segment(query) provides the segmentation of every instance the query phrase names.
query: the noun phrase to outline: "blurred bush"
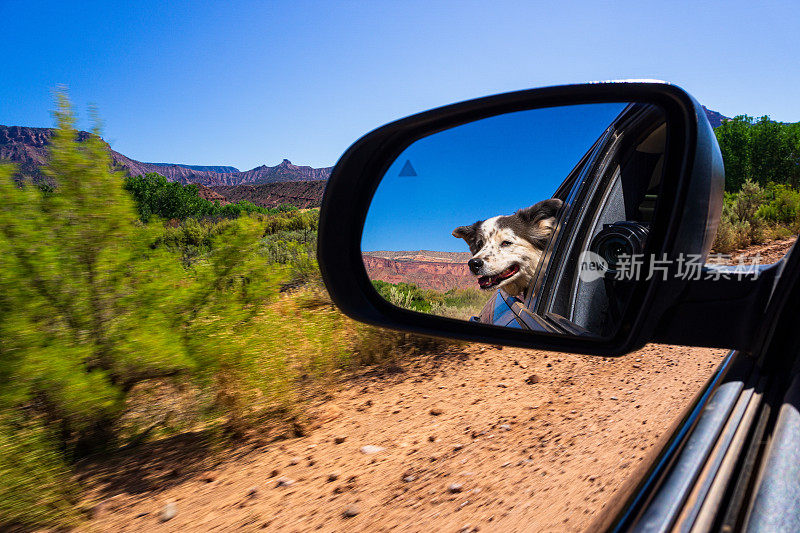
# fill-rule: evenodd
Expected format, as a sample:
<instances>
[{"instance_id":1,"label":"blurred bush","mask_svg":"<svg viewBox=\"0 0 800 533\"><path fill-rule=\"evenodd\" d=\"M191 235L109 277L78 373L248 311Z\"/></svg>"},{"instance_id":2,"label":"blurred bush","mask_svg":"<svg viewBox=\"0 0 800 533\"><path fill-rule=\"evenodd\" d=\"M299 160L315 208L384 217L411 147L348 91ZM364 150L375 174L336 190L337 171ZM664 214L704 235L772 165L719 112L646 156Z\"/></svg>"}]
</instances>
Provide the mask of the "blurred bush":
<instances>
[{"instance_id":1,"label":"blurred bush","mask_svg":"<svg viewBox=\"0 0 800 533\"><path fill-rule=\"evenodd\" d=\"M133 181L111 170L111 160L98 132L79 142L68 100L61 93L55 115L58 128L53 137L45 172L55 187L17 186L12 165L0 166L0 310L0 529L17 525L27 528L66 526L78 519L79 487L72 480L72 465L81 457L170 432L170 420L181 419L173 431L215 429L236 436L258 428L266 418L290 421L302 418L302 391L309 379L320 384L328 383L337 370L364 363L382 362L444 343L406 334L390 334L352 322L337 311L322 287L315 258L318 211L302 211L284 206L276 210L242 210L234 218L219 211L198 217L207 206L197 202L196 191L151 176L137 183L145 188L131 191ZM176 397L181 391L192 394L191 402Z\"/></svg>"}]
</instances>

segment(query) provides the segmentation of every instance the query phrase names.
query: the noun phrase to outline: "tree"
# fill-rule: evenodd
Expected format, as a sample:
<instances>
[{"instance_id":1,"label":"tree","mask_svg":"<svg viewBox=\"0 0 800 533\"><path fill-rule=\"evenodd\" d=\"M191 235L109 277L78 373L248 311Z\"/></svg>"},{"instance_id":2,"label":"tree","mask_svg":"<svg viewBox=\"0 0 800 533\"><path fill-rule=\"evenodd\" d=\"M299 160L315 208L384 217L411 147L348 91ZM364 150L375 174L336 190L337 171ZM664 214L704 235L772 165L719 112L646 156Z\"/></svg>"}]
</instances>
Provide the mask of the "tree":
<instances>
[{"instance_id":1,"label":"tree","mask_svg":"<svg viewBox=\"0 0 800 533\"><path fill-rule=\"evenodd\" d=\"M748 179L765 187L770 182L786 184L796 187L800 184L800 124L786 124L773 121L766 115L756 121L753 117L742 115L723 123L715 131L723 157L726 176L726 191L737 193Z\"/></svg>"},{"instance_id":2,"label":"tree","mask_svg":"<svg viewBox=\"0 0 800 533\"><path fill-rule=\"evenodd\" d=\"M752 117L741 115L722 123L715 131L716 136L722 153L725 169L725 190L732 192L738 191L745 181L752 178L751 153L751 131Z\"/></svg>"}]
</instances>

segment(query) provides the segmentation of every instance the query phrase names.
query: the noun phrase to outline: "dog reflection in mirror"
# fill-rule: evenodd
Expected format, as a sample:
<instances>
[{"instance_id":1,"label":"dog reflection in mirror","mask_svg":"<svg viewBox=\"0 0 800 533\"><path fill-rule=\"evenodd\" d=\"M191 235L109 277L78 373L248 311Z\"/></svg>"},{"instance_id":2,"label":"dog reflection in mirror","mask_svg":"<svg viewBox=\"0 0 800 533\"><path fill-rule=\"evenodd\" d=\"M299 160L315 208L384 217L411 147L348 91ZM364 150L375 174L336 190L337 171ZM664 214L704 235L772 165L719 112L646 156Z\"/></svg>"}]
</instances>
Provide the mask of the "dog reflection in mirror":
<instances>
[{"instance_id":1,"label":"dog reflection in mirror","mask_svg":"<svg viewBox=\"0 0 800 533\"><path fill-rule=\"evenodd\" d=\"M452 233L454 237L465 239L473 256L468 262L469 270L477 277L480 288L486 290L501 288L511 296L522 297L534 274L548 240L552 234L557 220L556 216L563 204L561 200L553 198L539 202L510 216L497 216L466 226L457 227Z\"/></svg>"}]
</instances>

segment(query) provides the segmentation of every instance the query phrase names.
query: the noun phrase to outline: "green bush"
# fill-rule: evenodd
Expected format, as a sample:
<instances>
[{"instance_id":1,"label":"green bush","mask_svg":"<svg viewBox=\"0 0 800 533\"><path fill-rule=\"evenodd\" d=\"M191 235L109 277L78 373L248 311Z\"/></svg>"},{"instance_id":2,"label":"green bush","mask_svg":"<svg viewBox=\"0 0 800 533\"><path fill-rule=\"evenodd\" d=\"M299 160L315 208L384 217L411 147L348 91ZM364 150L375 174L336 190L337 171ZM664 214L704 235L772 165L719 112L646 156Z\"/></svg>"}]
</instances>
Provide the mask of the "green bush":
<instances>
[{"instance_id":1,"label":"green bush","mask_svg":"<svg viewBox=\"0 0 800 533\"><path fill-rule=\"evenodd\" d=\"M149 173L143 176L125 177L124 188L131 194L136 204L142 222L148 222L154 217L168 220L211 217L218 218L234 218L255 213L266 214L290 213L298 209L288 204L283 204L275 209L260 207L246 200L222 205L217 202L212 202L199 196L199 186L194 184L184 185L177 182L169 182L165 177L155 173Z\"/></svg>"},{"instance_id":2,"label":"green bush","mask_svg":"<svg viewBox=\"0 0 800 533\"><path fill-rule=\"evenodd\" d=\"M55 524L71 525L77 521L79 515L75 508L79 493L76 486L70 478L70 471L51 432L36 420L23 420L6 411L0 419L0 512L0 528L16 526L20 528L45 527Z\"/></svg>"},{"instance_id":3,"label":"green bush","mask_svg":"<svg viewBox=\"0 0 800 533\"><path fill-rule=\"evenodd\" d=\"M763 242L766 236L766 226L759 212L765 199L765 192L758 184L748 180L743 185L739 193L725 193L723 210L713 248L716 252L725 253Z\"/></svg>"},{"instance_id":4,"label":"green bush","mask_svg":"<svg viewBox=\"0 0 800 533\"><path fill-rule=\"evenodd\" d=\"M800 214L800 192L787 185L781 184L770 184L767 188L766 195L768 199L765 203L758 208L757 215L765 220L790 226L796 228Z\"/></svg>"},{"instance_id":5,"label":"green bush","mask_svg":"<svg viewBox=\"0 0 800 533\"><path fill-rule=\"evenodd\" d=\"M412 335L389 333L349 320L336 310L321 285L315 257L318 211L283 207L268 213L256 210L234 217L196 215L203 206L189 189L152 176L142 189L154 194L137 203L123 186L122 176L112 171L108 151L98 134L78 143L68 100L61 94L46 173L55 187L16 186L11 165L0 165L0 359L0 527L46 528L70 526L77 518L76 504L81 496L69 479L74 461L95 451L112 451L120 444L163 434L173 410L180 419L179 429L221 429L235 436L262 427L261 421L278 413L286 423L301 416L301 376L312 376L324 384L339 368L388 361L451 343ZM160 410L136 408L159 388L192 390L192 401ZM428 306L472 301L470 294L453 291L444 295L410 286L400 288Z\"/></svg>"},{"instance_id":6,"label":"green bush","mask_svg":"<svg viewBox=\"0 0 800 533\"><path fill-rule=\"evenodd\" d=\"M4 461L4 479L18 479L14 511L4 510L0 523L10 520L36 525L45 515L55 519L60 507L28 508L22 503L38 497L28 493L37 483L22 480L50 479L73 460L98 450L115 448L118 424L130 392L139 383L158 379L197 383L205 392L207 414L218 413L223 424L234 425L243 418L242 395L275 396L274 391L285 387L286 363L279 351L286 337L271 344L277 353L264 360L264 349L270 349L260 311L278 295L278 288L289 277L289 267L264 261L260 244L265 221L248 217L208 224L191 220L175 229L143 224L119 174L112 172L108 153L98 134L77 143L73 117L65 96L59 96L58 124L44 171L56 186L54 192L14 184L12 166L0 165L0 302L0 434L3 454L21 453L25 461ZM30 439L13 446L6 437L28 427L37 428ZM39 460L43 470L26 470ZM67 486L48 481L47 487ZM175 252L183 252L183 263Z\"/></svg>"},{"instance_id":7,"label":"green bush","mask_svg":"<svg viewBox=\"0 0 800 533\"><path fill-rule=\"evenodd\" d=\"M379 295L394 305L407 309L424 313L461 319L468 319L472 316L477 315L491 297L492 293L488 291L481 291L474 289L452 289L444 293L428 289L422 289L414 284L401 282L397 284L393 284L380 280L372 280L372 283Z\"/></svg>"}]
</instances>

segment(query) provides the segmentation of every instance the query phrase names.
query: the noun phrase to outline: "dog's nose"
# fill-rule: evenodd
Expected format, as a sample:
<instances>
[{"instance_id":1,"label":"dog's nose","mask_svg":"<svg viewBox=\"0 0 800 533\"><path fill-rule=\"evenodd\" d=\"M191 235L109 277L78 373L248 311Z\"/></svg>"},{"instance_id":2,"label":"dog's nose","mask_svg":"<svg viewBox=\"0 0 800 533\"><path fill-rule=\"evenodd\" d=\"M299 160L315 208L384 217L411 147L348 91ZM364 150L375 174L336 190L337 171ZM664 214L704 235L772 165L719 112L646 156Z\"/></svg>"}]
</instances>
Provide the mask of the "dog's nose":
<instances>
[{"instance_id":1,"label":"dog's nose","mask_svg":"<svg viewBox=\"0 0 800 533\"><path fill-rule=\"evenodd\" d=\"M468 261L468 265L472 273L477 275L479 270L483 265L483 260L479 258L473 258Z\"/></svg>"}]
</instances>

